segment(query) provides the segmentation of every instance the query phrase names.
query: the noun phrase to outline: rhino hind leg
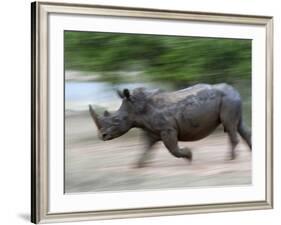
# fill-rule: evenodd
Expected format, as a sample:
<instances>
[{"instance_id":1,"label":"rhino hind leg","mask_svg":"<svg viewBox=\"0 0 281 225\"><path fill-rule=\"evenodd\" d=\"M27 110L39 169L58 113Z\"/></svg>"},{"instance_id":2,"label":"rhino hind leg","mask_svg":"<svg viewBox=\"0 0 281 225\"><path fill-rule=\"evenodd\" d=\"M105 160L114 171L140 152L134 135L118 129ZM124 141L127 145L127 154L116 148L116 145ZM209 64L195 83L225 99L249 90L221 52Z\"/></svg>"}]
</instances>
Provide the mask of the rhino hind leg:
<instances>
[{"instance_id":1,"label":"rhino hind leg","mask_svg":"<svg viewBox=\"0 0 281 225\"><path fill-rule=\"evenodd\" d=\"M235 149L239 142L237 132L237 128L234 122L234 125L229 125L231 126L224 125L224 129L225 129L228 135L230 141L231 147L231 158L232 160L236 158L236 156Z\"/></svg>"},{"instance_id":2,"label":"rhino hind leg","mask_svg":"<svg viewBox=\"0 0 281 225\"><path fill-rule=\"evenodd\" d=\"M238 137L237 132L238 126L241 116L241 101L233 101L231 98L225 97L222 102L221 106L220 117L221 123L222 123L224 127L224 131L228 133L229 138L231 146L231 159L235 159L236 158L235 149L239 141L238 142Z\"/></svg>"},{"instance_id":3,"label":"rhino hind leg","mask_svg":"<svg viewBox=\"0 0 281 225\"><path fill-rule=\"evenodd\" d=\"M192 153L190 149L186 147L184 148L179 148L178 144L177 131L170 129L172 130L167 130L162 132L161 135L162 140L165 146L169 151L172 155L178 158L184 158L190 161L191 163L192 159Z\"/></svg>"},{"instance_id":4,"label":"rhino hind leg","mask_svg":"<svg viewBox=\"0 0 281 225\"><path fill-rule=\"evenodd\" d=\"M236 156L235 149L239 141L238 140L237 133L235 129L232 129L232 130L228 132L229 137L231 145L231 158L232 160L236 158Z\"/></svg>"}]
</instances>

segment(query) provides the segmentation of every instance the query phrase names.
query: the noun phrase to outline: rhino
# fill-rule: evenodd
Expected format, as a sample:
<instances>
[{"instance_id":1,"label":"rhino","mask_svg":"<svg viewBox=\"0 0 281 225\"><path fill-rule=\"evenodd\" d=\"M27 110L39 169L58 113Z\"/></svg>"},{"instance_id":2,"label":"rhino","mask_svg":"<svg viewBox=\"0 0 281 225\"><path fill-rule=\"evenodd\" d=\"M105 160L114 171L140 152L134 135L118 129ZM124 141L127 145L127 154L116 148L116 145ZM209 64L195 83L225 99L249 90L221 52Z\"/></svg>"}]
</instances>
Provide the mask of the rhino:
<instances>
[{"instance_id":1,"label":"rhino","mask_svg":"<svg viewBox=\"0 0 281 225\"><path fill-rule=\"evenodd\" d=\"M137 88L131 91L127 89L116 91L122 100L120 108L114 112L104 111L103 115L98 115L90 104L89 107L89 112L94 121L99 132L99 137L104 141L112 140L126 133L133 128L139 128L143 130L146 142L146 147L136 165L138 167L143 167L148 158L153 145L159 141L163 142L165 146L172 155L178 158L182 158L192 161L192 153L189 147L179 148L178 141L190 142L202 139L209 135L221 124L228 135L231 145L231 149L230 159L236 159L235 148L238 143L238 137L237 132L243 138L251 150L251 131L244 125L242 117L242 101L239 92L229 84L223 83L211 85L209 84L198 84L187 88L172 92L166 92L158 90L149 90L145 88Z\"/></svg>"}]
</instances>

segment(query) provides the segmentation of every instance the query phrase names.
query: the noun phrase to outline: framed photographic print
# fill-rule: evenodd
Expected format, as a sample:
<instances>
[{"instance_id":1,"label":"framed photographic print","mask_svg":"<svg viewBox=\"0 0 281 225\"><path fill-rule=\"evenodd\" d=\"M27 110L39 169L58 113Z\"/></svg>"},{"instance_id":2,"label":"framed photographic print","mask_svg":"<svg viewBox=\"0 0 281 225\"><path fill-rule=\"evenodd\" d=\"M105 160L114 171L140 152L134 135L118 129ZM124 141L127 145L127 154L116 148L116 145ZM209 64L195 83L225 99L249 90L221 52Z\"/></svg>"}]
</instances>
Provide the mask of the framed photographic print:
<instances>
[{"instance_id":1,"label":"framed photographic print","mask_svg":"<svg viewBox=\"0 0 281 225\"><path fill-rule=\"evenodd\" d=\"M191 12L92 5L34 2L32 6L32 176L31 219L33 223L121 218L199 213L263 209L273 208L273 77L272 73L273 55L273 18L268 16L218 14L205 12Z\"/></svg>"}]
</instances>

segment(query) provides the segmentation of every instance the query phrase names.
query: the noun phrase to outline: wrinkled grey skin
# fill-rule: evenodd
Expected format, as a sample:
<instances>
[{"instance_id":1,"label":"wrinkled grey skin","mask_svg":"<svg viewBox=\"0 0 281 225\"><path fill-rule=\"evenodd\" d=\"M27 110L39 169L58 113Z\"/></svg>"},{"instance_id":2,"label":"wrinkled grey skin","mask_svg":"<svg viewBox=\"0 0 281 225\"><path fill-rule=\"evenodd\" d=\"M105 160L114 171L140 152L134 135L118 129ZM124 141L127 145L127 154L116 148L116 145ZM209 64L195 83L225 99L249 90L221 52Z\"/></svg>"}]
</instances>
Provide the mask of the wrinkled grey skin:
<instances>
[{"instance_id":1,"label":"wrinkled grey skin","mask_svg":"<svg viewBox=\"0 0 281 225\"><path fill-rule=\"evenodd\" d=\"M244 126L242 119L242 108L240 94L231 86L223 83L214 85L200 84L174 92L163 92L156 90L148 90L141 88L134 89L131 94L126 88L123 92L118 91L119 96L122 98L122 103L119 109L115 112L111 114L105 111L103 116L98 116L95 112L93 108L89 106L91 116L94 120L99 131L100 138L105 141L116 138L124 134L134 127L144 129L147 147L137 164L138 167L142 167L147 159L149 155L150 150L155 143L162 140L165 146L173 156L192 160L192 154L190 148L180 148L177 141L194 141L202 139L210 134L222 123L224 131L228 133L231 145L231 159L235 159L235 148L238 143L237 131L246 142L251 150L251 131Z\"/></svg>"}]
</instances>

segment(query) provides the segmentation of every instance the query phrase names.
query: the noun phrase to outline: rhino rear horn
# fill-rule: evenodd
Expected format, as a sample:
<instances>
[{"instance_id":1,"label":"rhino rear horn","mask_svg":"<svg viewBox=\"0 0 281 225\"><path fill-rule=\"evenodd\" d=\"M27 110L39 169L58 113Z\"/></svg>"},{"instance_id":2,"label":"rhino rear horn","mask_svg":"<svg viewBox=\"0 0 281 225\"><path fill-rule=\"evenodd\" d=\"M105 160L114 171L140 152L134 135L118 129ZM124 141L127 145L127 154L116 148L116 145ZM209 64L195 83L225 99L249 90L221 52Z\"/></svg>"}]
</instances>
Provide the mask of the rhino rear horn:
<instances>
[{"instance_id":1,"label":"rhino rear horn","mask_svg":"<svg viewBox=\"0 0 281 225\"><path fill-rule=\"evenodd\" d=\"M90 114L94 121L98 129L102 128L101 127L98 116L90 104L89 106L89 110Z\"/></svg>"},{"instance_id":2,"label":"rhino rear horn","mask_svg":"<svg viewBox=\"0 0 281 225\"><path fill-rule=\"evenodd\" d=\"M104 116L106 117L110 116L110 114L106 109L104 112Z\"/></svg>"}]
</instances>

